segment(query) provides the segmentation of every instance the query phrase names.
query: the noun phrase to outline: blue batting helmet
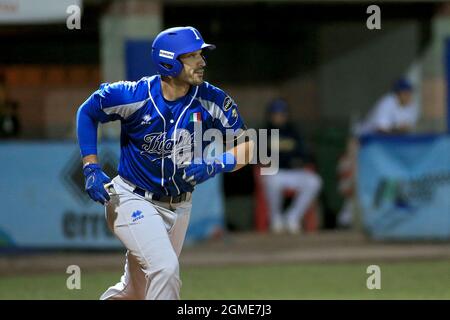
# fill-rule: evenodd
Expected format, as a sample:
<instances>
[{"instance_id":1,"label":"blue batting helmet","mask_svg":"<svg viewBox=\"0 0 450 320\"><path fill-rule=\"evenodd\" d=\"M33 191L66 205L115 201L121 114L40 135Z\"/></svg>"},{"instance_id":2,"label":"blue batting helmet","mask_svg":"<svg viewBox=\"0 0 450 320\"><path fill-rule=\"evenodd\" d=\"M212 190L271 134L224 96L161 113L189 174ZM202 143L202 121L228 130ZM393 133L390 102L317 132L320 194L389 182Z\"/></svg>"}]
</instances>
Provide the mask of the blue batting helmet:
<instances>
[{"instance_id":1,"label":"blue batting helmet","mask_svg":"<svg viewBox=\"0 0 450 320\"><path fill-rule=\"evenodd\" d=\"M166 76L177 76L182 71L183 65L178 59L179 56L183 54L196 51L202 49L215 49L215 45L205 43L198 30L192 27L189 26L185 27L178 27L166 29L157 35L152 45L152 59L157 68L159 74Z\"/></svg>"}]
</instances>

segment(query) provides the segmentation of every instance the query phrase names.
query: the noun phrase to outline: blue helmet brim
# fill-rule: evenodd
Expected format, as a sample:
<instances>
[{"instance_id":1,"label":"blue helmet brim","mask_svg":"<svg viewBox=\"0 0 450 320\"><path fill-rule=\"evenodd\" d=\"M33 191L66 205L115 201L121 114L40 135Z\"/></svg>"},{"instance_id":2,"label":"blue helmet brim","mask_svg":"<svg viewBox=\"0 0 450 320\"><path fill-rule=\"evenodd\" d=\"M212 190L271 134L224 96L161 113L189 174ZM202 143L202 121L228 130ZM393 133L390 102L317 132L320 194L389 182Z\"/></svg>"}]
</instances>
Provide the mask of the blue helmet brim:
<instances>
[{"instance_id":1,"label":"blue helmet brim","mask_svg":"<svg viewBox=\"0 0 450 320\"><path fill-rule=\"evenodd\" d=\"M212 44L210 44L204 43L201 47L201 49L207 49L212 50L216 49L216 46Z\"/></svg>"},{"instance_id":2,"label":"blue helmet brim","mask_svg":"<svg viewBox=\"0 0 450 320\"><path fill-rule=\"evenodd\" d=\"M212 50L216 48L216 46L212 44L203 43L202 45L197 44L189 46L180 51L177 56L188 53L203 49L207 49Z\"/></svg>"}]
</instances>

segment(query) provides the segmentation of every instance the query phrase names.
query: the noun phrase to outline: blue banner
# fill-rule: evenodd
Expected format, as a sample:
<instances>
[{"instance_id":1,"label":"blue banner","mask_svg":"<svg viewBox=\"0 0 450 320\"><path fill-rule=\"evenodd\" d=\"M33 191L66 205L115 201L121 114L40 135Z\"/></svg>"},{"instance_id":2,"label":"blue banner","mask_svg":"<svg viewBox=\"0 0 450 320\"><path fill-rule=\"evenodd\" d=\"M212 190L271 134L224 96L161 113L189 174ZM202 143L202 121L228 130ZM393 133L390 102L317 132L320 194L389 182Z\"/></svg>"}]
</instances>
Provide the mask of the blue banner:
<instances>
[{"instance_id":1,"label":"blue banner","mask_svg":"<svg viewBox=\"0 0 450 320\"><path fill-rule=\"evenodd\" d=\"M92 201L84 191L84 179L81 168L81 159L76 142L57 142L53 143L33 142L1 142L0 147L0 197L1 201L0 212L0 247L37 248L122 248L121 244L108 229L105 222L103 206ZM206 239L224 228L224 217L222 184L221 175L196 187L193 197L193 206L190 225L186 238L186 243ZM119 146L114 142L105 142L99 145L99 155L102 166L110 176L116 175L119 152Z\"/></svg>"},{"instance_id":2,"label":"blue banner","mask_svg":"<svg viewBox=\"0 0 450 320\"><path fill-rule=\"evenodd\" d=\"M362 138L358 158L358 177L357 181L358 197L362 212L363 225L370 236L376 239L407 240L423 239L432 240L450 239L450 136L427 136L382 137L376 136Z\"/></svg>"},{"instance_id":3,"label":"blue banner","mask_svg":"<svg viewBox=\"0 0 450 320\"><path fill-rule=\"evenodd\" d=\"M126 79L132 81L136 81L140 79L145 76L150 76L156 74L157 72L156 66L153 64L151 56L152 52L152 44L153 40L144 39L146 40L127 39L125 43L125 50L126 72Z\"/></svg>"}]
</instances>

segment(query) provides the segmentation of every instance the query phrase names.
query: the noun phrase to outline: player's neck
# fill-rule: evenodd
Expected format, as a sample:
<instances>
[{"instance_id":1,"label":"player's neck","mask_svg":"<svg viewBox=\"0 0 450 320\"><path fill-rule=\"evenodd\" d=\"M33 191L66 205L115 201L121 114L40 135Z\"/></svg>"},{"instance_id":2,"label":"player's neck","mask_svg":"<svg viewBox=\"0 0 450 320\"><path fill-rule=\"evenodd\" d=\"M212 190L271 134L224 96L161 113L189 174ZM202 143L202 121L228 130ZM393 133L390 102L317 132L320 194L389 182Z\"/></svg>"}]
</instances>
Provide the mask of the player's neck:
<instances>
[{"instance_id":1,"label":"player's neck","mask_svg":"<svg viewBox=\"0 0 450 320\"><path fill-rule=\"evenodd\" d=\"M174 101L186 95L190 89L190 85L187 83L171 77L162 77L161 80L161 88L163 96L166 100L170 101Z\"/></svg>"}]
</instances>

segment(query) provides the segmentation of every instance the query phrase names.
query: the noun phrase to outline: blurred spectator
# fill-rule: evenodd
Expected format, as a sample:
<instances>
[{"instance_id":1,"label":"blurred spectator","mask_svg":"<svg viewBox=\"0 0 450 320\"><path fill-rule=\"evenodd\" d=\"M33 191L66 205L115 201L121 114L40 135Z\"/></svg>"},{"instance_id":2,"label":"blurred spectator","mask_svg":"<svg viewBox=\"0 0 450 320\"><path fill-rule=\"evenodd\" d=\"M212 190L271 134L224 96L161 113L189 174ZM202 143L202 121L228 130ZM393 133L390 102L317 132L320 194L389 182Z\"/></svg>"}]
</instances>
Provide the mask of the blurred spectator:
<instances>
[{"instance_id":1,"label":"blurred spectator","mask_svg":"<svg viewBox=\"0 0 450 320\"><path fill-rule=\"evenodd\" d=\"M278 233L286 230L291 233L299 233L301 229L301 222L304 214L318 194L321 188L322 182L321 178L312 170L306 168L311 165L311 160L305 149L303 140L299 133L294 128L293 124L288 121L289 115L287 102L281 99L276 99L269 104L267 111L267 122L266 127L270 133L270 129L279 129L279 170L277 174L273 175L266 175L262 177L270 212L270 227L273 232ZM286 190L295 190L295 195L286 211L282 213L284 199L283 192Z\"/></svg>"},{"instance_id":2,"label":"blurred spectator","mask_svg":"<svg viewBox=\"0 0 450 320\"><path fill-rule=\"evenodd\" d=\"M0 78L0 138L13 138L18 136L20 131L20 126L18 117L17 112L17 103L8 99L8 96L6 88L6 84L3 78Z\"/></svg>"},{"instance_id":3,"label":"blurred spectator","mask_svg":"<svg viewBox=\"0 0 450 320\"><path fill-rule=\"evenodd\" d=\"M390 93L386 94L377 102L366 120L362 123L357 125L353 130L354 136L349 139L345 153L341 157L339 161L337 171L339 179L338 190L344 198L344 203L338 215L337 220L338 227L347 228L352 226L355 207L354 201L356 161L358 146L357 136L376 133L385 134L406 134L414 131L419 115L419 106L413 99L413 88L411 84L408 80L401 78L395 82Z\"/></svg>"},{"instance_id":4,"label":"blurred spectator","mask_svg":"<svg viewBox=\"0 0 450 320\"><path fill-rule=\"evenodd\" d=\"M405 79L400 79L392 86L392 92L385 95L378 101L369 115L365 122L356 127L355 134L358 136L363 134L376 133L396 134L403 133L408 133L413 131L417 122L419 114L419 108L417 103L413 99L413 88L409 81Z\"/></svg>"}]
</instances>

